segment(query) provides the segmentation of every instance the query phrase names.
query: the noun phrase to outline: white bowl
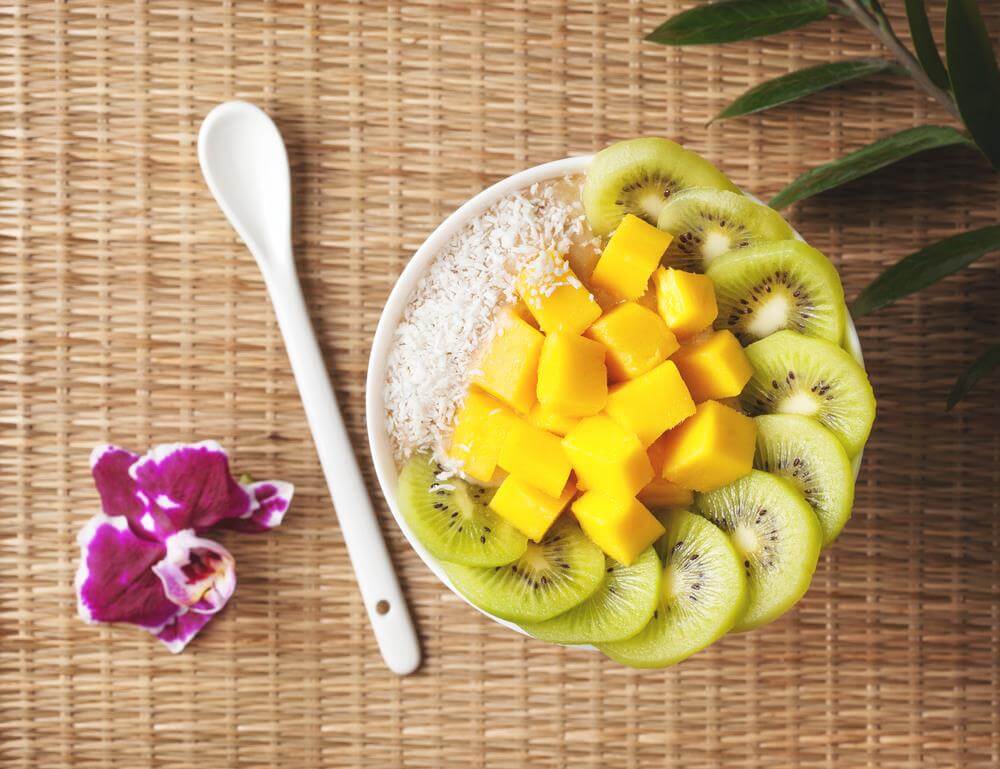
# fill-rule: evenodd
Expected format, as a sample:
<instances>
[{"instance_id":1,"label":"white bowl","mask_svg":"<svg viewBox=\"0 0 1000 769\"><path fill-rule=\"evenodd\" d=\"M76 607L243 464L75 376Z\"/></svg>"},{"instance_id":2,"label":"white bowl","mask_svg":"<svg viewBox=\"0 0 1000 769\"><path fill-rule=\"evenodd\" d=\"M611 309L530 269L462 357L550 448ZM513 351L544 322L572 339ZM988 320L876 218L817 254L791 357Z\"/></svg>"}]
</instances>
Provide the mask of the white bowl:
<instances>
[{"instance_id":1,"label":"white bowl","mask_svg":"<svg viewBox=\"0 0 1000 769\"><path fill-rule=\"evenodd\" d=\"M451 238L462 230L466 223L477 217L505 196L539 182L584 172L594 156L586 155L553 161L524 170L502 180L474 196L440 224L418 249L401 274L387 300L374 335L367 374L366 391L366 421L371 454L381 491L397 524L410 544L428 567L446 587L479 611L504 626L524 634L518 626L479 609L456 590L438 561L426 550L413 533L400 512L397 495L398 474L385 421L384 396L388 354L392 344L394 331L401 320L406 306L420 278ZM860 343L852 319L848 316L845 348L863 365ZM860 465L861 455L854 459L855 475Z\"/></svg>"}]
</instances>

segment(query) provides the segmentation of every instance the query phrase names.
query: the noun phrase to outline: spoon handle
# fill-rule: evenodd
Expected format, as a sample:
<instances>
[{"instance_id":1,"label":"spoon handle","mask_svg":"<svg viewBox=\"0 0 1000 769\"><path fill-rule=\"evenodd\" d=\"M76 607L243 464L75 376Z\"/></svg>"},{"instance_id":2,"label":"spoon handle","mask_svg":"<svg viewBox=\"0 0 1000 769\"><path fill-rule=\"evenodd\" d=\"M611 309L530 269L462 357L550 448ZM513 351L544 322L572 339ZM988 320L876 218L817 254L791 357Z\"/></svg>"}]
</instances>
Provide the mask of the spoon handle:
<instances>
[{"instance_id":1,"label":"spoon handle","mask_svg":"<svg viewBox=\"0 0 1000 769\"><path fill-rule=\"evenodd\" d=\"M304 408L348 553L381 654L390 669L400 675L410 674L418 667L421 657L420 647L407 605L401 591L341 415L331 383L317 342L294 268L291 272L279 268L265 271L265 278Z\"/></svg>"}]
</instances>

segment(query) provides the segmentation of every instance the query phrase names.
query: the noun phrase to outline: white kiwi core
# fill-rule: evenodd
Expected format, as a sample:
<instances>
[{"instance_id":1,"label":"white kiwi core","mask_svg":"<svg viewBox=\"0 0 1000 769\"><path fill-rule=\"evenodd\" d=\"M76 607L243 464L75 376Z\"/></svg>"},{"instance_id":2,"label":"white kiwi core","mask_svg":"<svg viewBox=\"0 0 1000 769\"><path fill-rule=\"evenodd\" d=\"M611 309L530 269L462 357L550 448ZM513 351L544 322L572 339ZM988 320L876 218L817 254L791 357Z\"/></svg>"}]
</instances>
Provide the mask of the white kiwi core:
<instances>
[{"instance_id":1,"label":"white kiwi core","mask_svg":"<svg viewBox=\"0 0 1000 769\"><path fill-rule=\"evenodd\" d=\"M740 525L734 531L734 543L740 554L746 556L754 553L758 551L761 544L757 533L752 529L746 526Z\"/></svg>"},{"instance_id":2,"label":"white kiwi core","mask_svg":"<svg viewBox=\"0 0 1000 769\"><path fill-rule=\"evenodd\" d=\"M713 231L706 234L701 250L706 263L727 252L732 248L732 239L728 233L720 231Z\"/></svg>"},{"instance_id":3,"label":"white kiwi core","mask_svg":"<svg viewBox=\"0 0 1000 769\"><path fill-rule=\"evenodd\" d=\"M797 414L807 416L813 416L820 411L820 403L811 393L800 391L796 391L782 399L777 405L776 411L779 413L790 414Z\"/></svg>"},{"instance_id":4,"label":"white kiwi core","mask_svg":"<svg viewBox=\"0 0 1000 769\"><path fill-rule=\"evenodd\" d=\"M754 311L750 320L745 325L746 330L756 338L760 339L787 327L789 318L793 309L789 296L783 290L774 293Z\"/></svg>"}]
</instances>

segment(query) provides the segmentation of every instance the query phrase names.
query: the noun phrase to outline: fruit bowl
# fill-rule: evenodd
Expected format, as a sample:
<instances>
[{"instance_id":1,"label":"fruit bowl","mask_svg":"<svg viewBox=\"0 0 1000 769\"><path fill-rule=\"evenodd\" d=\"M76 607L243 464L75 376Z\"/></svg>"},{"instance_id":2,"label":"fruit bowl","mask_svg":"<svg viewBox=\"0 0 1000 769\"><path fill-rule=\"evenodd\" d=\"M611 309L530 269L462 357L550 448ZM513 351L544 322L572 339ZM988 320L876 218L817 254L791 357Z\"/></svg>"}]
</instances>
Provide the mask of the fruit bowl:
<instances>
[{"instance_id":1,"label":"fruit bowl","mask_svg":"<svg viewBox=\"0 0 1000 769\"><path fill-rule=\"evenodd\" d=\"M427 551L406 522L401 512L397 492L399 475L385 418L384 400L388 358L395 329L400 322L407 304L421 277L448 242L471 220L477 217L507 195L540 182L586 172L594 155L585 155L557 160L529 168L509 176L475 195L444 220L419 247L399 277L386 302L373 339L366 380L366 421L370 449L380 489L397 524L410 544L427 566L448 589L494 621L521 634L528 635L521 627L491 614L476 606L458 591L449 579L441 563ZM848 315L843 346L863 366L861 346L852 320ZM860 466L861 457L861 452L851 460L856 476ZM752 195L746 195L759 203Z\"/></svg>"}]
</instances>

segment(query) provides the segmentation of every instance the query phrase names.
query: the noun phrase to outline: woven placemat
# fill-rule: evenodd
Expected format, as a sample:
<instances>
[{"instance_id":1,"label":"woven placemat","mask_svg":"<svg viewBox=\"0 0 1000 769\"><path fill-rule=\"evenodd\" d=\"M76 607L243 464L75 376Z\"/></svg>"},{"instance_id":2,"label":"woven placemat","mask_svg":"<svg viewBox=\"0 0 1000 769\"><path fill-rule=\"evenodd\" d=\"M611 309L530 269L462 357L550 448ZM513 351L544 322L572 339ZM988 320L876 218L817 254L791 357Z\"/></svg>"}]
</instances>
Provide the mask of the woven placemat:
<instances>
[{"instance_id":1,"label":"woven placemat","mask_svg":"<svg viewBox=\"0 0 1000 769\"><path fill-rule=\"evenodd\" d=\"M942 404L956 373L996 336L1000 267L994 257L859 324L880 407L848 530L821 561L812 589L796 611L763 631L731 637L673 670L636 673L589 653L528 641L486 620L446 591L408 548L381 504L382 522L423 637L426 660L419 674L402 680L387 673L374 647L261 279L202 184L194 149L199 121L216 102L237 96L257 102L274 116L289 145L294 174L296 247L307 296L359 453L367 457L362 396L368 348L383 302L408 256L446 214L480 188L520 168L647 132L675 137L707 155L747 189L767 197L801 170L919 121L947 118L907 83L874 79L759 117L705 127L708 118L749 84L800 66L880 51L850 20L836 18L762 42L680 50L643 43L641 36L683 3L528 0L398 3L11 1L0 6L0 666L0 765L7 767L566 767L1000 767L1000 390L989 381L950 415ZM130 447L214 437L233 451L237 470L296 483L295 505L281 529L267 536L226 538L239 563L240 586L232 603L182 655L172 656L140 630L85 627L74 615L75 531L99 505L86 465L91 446L108 439ZM1000 220L1000 183L971 152L932 154L796 207L793 223L839 264L849 296L903 254L946 234ZM983 2L994 32L1000 29L1000 6Z\"/></svg>"}]
</instances>

